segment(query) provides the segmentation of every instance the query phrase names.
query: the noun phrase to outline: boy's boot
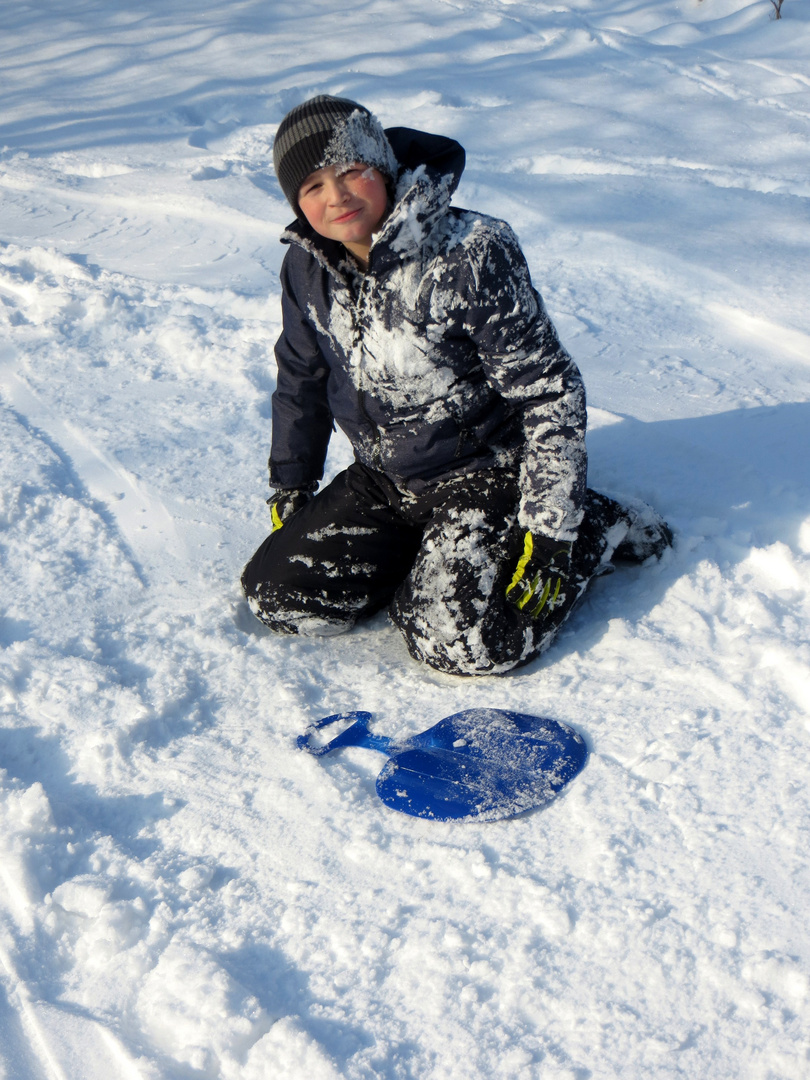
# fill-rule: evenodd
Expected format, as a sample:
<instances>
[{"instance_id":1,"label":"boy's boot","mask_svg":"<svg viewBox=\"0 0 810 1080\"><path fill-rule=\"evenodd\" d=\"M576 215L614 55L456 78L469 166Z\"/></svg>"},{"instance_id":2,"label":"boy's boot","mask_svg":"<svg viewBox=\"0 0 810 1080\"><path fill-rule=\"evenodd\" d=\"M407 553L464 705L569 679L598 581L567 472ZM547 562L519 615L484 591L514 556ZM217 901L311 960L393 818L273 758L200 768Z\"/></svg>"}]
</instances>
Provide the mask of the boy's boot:
<instances>
[{"instance_id":1,"label":"boy's boot","mask_svg":"<svg viewBox=\"0 0 810 1080\"><path fill-rule=\"evenodd\" d=\"M634 500L623 507L629 522L628 532L613 554L613 559L642 562L652 556L660 558L666 548L671 546L673 541L672 531L664 520L652 507L638 500Z\"/></svg>"}]
</instances>

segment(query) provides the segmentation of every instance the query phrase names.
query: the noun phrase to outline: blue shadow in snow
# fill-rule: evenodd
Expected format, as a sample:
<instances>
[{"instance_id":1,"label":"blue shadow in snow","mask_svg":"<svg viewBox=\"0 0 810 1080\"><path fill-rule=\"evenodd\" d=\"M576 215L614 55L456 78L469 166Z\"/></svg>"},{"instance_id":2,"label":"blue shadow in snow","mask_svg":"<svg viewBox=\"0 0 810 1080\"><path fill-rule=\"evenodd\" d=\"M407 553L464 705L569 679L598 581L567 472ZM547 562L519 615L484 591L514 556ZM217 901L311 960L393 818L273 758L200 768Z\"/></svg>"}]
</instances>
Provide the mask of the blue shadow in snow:
<instances>
[{"instance_id":1,"label":"blue shadow in snow","mask_svg":"<svg viewBox=\"0 0 810 1080\"><path fill-rule=\"evenodd\" d=\"M791 403L774 406L744 409L702 417L645 423L628 418L593 431L589 437L589 486L619 499L640 498L656 508L675 530L675 546L658 565L618 564L617 572L596 581L550 651L513 674L521 676L558 659L569 650L583 651L593 646L606 631L611 617L636 622L654 608L676 581L707 557L724 571L747 557L753 548L782 543L795 550L801 547L800 530L810 516L810 403Z\"/></svg>"},{"instance_id":2,"label":"blue shadow in snow","mask_svg":"<svg viewBox=\"0 0 810 1080\"><path fill-rule=\"evenodd\" d=\"M28 31L36 24L41 53L30 58L21 47L9 49L4 60L17 79L3 100L7 114L22 108L28 113L31 100L71 103L0 125L0 146L44 156L52 152L137 143L159 143L176 139L181 128L198 129L190 135L190 145L206 147L205 124L223 105L248 102L248 111L261 116L261 122L277 121L303 97L303 89L337 92L362 100L375 96L382 76L364 71L387 65L404 93L436 90L453 106L463 108L468 102L455 74L447 71L446 55L463 57L481 45L481 29L468 24L407 44L356 50L336 59L329 48L320 55L316 45L304 63L268 64L266 74L239 77L240 38L267 38L270 57L279 34L298 32L302 15L293 5L288 12L261 0L233 6L140 2L122 23L117 7L95 13L92 25L77 14L70 22L26 9L24 20L11 13L0 18L0 33L12 34L18 25ZM504 49L478 61L464 61L470 88L522 71L525 77L536 77L538 62L536 41L521 56L514 43L531 41L540 26L508 16L486 30L488 42L503 41ZM115 105L114 81L126 72L133 86L149 83L150 67L158 76L174 67L183 72L177 81L184 89L141 98L121 92ZM230 38L234 62L230 71L210 71L225 51ZM579 25L580 17L554 11L543 20ZM568 62L546 60L550 71ZM204 73L196 82L188 78L191 71ZM375 42L359 34L358 45Z\"/></svg>"},{"instance_id":3,"label":"blue shadow in snow","mask_svg":"<svg viewBox=\"0 0 810 1080\"><path fill-rule=\"evenodd\" d=\"M145 859L157 848L157 842L143 835L146 827L154 821L170 817L181 808L179 804L167 806L162 794L105 796L91 785L79 782L71 775L73 764L57 737L44 737L37 728L0 728L0 765L7 775L28 787L37 782L41 783L49 801L56 827L70 831L79 847L82 841L108 833L114 825L116 842L134 859ZM50 891L67 876L85 869L72 864L83 860L84 855L69 856L63 840L55 839L51 858L37 860L37 870L43 891Z\"/></svg>"},{"instance_id":4,"label":"blue shadow in snow","mask_svg":"<svg viewBox=\"0 0 810 1080\"><path fill-rule=\"evenodd\" d=\"M766 407L758 407L693 418L645 423L630 419L595 430L588 438L591 486L608 494L635 495L651 503L679 530L731 539L745 547L784 543L794 548L798 545L800 528L810 514L810 403L792 403Z\"/></svg>"}]
</instances>

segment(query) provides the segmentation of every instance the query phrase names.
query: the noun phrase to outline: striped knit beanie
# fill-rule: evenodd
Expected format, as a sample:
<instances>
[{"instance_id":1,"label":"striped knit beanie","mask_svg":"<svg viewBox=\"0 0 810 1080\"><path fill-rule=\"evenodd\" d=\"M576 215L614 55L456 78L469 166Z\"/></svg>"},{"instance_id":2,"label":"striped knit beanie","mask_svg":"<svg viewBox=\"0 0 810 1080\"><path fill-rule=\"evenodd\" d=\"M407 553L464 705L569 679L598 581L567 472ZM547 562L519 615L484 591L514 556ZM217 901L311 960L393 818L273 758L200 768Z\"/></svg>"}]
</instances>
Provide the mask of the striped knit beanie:
<instances>
[{"instance_id":1,"label":"striped knit beanie","mask_svg":"<svg viewBox=\"0 0 810 1080\"><path fill-rule=\"evenodd\" d=\"M396 158L380 123L366 108L351 100L325 95L319 95L295 107L284 117L277 131L273 147L274 169L283 191L296 213L300 213L297 199L299 188L308 175L320 168L332 165L346 165L358 162L375 167L389 179L395 179L399 170Z\"/></svg>"}]
</instances>

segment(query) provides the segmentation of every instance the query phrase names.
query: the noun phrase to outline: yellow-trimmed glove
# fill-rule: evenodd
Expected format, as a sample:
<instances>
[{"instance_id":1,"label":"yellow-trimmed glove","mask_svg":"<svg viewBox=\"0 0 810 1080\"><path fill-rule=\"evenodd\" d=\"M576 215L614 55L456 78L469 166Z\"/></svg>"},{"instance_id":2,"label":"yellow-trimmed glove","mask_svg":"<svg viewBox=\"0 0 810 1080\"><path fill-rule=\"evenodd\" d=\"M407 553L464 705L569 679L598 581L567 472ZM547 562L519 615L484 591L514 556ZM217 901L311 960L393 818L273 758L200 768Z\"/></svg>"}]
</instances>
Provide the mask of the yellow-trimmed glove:
<instances>
[{"instance_id":1,"label":"yellow-trimmed glove","mask_svg":"<svg viewBox=\"0 0 810 1080\"><path fill-rule=\"evenodd\" d=\"M303 489L282 489L276 491L271 497L266 500L271 514L272 528L271 532L275 532L308 502L312 495L310 491Z\"/></svg>"},{"instance_id":2,"label":"yellow-trimmed glove","mask_svg":"<svg viewBox=\"0 0 810 1080\"><path fill-rule=\"evenodd\" d=\"M532 618L548 613L564 601L571 568L572 542L556 541L543 536L534 536L528 530L523 537L523 550L510 583L506 590L508 600Z\"/></svg>"}]
</instances>

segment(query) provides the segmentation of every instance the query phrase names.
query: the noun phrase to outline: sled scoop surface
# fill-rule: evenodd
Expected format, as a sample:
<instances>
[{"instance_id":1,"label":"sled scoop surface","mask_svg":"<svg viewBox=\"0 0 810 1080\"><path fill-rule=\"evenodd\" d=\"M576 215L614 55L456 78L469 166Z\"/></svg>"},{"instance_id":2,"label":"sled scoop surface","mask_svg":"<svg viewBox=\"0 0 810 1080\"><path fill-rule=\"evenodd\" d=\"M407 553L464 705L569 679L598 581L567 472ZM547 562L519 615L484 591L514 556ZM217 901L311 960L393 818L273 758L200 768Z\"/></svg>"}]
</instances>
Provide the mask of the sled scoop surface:
<instances>
[{"instance_id":1,"label":"sled scoop surface","mask_svg":"<svg viewBox=\"0 0 810 1080\"><path fill-rule=\"evenodd\" d=\"M471 709L449 716L423 732L400 741L373 734L368 727L372 715L364 711L336 714L316 722L298 740L298 746L317 757L349 745L383 751L389 758L377 778L376 789L381 800L392 809L414 816L438 821L491 820L506 818L549 803L584 766L588 751L578 732L556 720L497 709ZM324 746L312 742L318 730L334 723L354 720L352 724Z\"/></svg>"}]
</instances>

